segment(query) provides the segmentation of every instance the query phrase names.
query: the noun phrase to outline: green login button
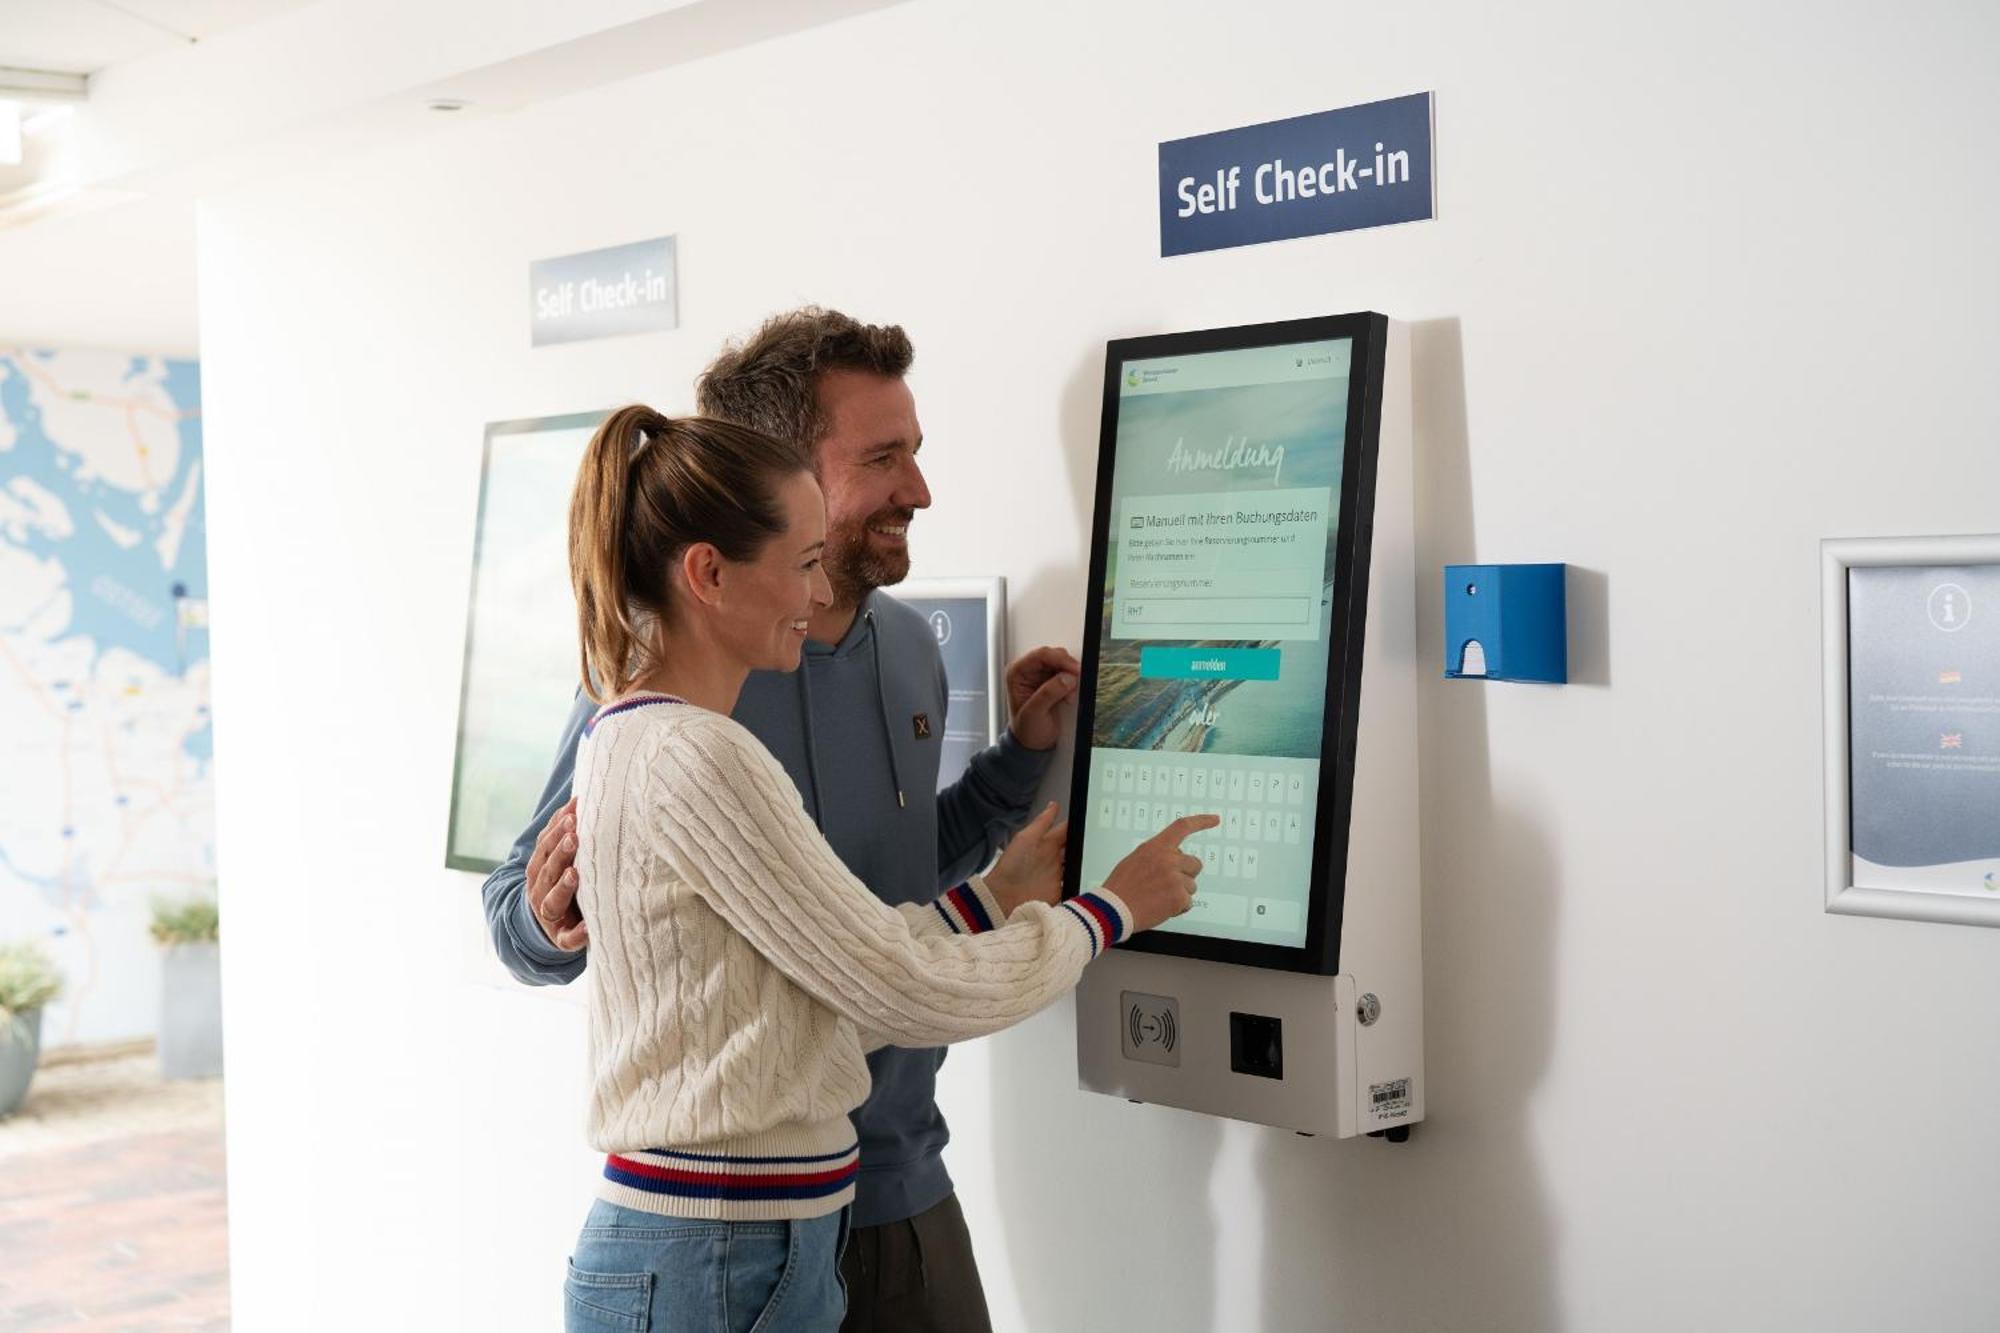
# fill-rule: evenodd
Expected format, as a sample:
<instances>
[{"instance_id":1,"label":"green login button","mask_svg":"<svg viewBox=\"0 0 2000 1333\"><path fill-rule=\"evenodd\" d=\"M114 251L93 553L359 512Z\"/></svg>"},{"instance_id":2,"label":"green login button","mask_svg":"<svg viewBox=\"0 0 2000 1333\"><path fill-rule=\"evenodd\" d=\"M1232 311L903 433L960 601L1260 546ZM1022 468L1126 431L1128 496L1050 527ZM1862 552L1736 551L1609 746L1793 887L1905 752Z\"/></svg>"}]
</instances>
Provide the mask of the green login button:
<instances>
[{"instance_id":1,"label":"green login button","mask_svg":"<svg viewBox=\"0 0 2000 1333\"><path fill-rule=\"evenodd\" d=\"M1279 679L1281 649L1275 648L1223 648L1149 647L1141 649L1140 672L1141 678L1203 680L1250 680L1273 681Z\"/></svg>"}]
</instances>

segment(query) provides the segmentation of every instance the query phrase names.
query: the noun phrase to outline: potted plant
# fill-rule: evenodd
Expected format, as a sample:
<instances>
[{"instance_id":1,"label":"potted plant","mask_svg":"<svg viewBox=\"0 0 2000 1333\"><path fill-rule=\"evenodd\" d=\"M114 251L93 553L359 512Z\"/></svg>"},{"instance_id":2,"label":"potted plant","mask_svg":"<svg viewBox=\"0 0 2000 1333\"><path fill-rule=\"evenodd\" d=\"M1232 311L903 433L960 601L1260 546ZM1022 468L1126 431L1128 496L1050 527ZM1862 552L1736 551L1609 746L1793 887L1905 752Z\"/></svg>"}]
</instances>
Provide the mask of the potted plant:
<instances>
[{"instance_id":1,"label":"potted plant","mask_svg":"<svg viewBox=\"0 0 2000 1333\"><path fill-rule=\"evenodd\" d=\"M44 950L34 943L0 945L0 1120L12 1114L24 1099L38 1063L43 1006L60 993L62 977Z\"/></svg>"},{"instance_id":2,"label":"potted plant","mask_svg":"<svg viewBox=\"0 0 2000 1333\"><path fill-rule=\"evenodd\" d=\"M154 900L151 933L163 947L161 1027L158 1046L163 1076L168 1079L212 1077L223 1073L219 968L219 911L214 897L201 895L184 900Z\"/></svg>"}]
</instances>

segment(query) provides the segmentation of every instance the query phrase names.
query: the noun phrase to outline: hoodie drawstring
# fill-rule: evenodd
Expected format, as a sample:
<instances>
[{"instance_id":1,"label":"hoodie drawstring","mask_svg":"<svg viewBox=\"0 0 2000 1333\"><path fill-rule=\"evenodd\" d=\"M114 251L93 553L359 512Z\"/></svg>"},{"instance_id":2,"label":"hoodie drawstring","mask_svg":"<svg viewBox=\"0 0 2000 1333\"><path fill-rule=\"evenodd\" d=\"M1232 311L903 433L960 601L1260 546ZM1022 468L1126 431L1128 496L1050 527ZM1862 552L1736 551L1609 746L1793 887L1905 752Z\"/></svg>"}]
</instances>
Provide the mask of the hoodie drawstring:
<instances>
[{"instance_id":1,"label":"hoodie drawstring","mask_svg":"<svg viewBox=\"0 0 2000 1333\"><path fill-rule=\"evenodd\" d=\"M895 737L891 728L886 703L886 692L883 680L875 615L871 607L865 614L868 626L878 699L878 704L898 806L903 809L907 804L896 756Z\"/></svg>"},{"instance_id":2,"label":"hoodie drawstring","mask_svg":"<svg viewBox=\"0 0 2000 1333\"><path fill-rule=\"evenodd\" d=\"M812 811L815 824L824 834L820 781L813 724L813 716L810 686L810 661L802 657L796 675L798 679L805 738L807 772L811 788Z\"/></svg>"}]
</instances>

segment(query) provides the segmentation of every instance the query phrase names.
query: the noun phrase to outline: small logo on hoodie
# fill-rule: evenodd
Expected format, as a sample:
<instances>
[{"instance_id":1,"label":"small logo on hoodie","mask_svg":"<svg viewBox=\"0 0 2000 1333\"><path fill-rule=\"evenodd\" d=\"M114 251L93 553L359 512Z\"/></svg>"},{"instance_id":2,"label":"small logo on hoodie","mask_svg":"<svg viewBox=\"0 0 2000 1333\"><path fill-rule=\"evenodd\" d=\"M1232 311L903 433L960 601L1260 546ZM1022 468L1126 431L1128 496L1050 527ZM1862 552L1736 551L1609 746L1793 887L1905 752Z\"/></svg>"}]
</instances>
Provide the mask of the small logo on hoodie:
<instances>
[{"instance_id":1,"label":"small logo on hoodie","mask_svg":"<svg viewBox=\"0 0 2000 1333\"><path fill-rule=\"evenodd\" d=\"M929 738L931 734L931 724L927 713L920 712L913 715L912 720L915 737L920 740Z\"/></svg>"}]
</instances>

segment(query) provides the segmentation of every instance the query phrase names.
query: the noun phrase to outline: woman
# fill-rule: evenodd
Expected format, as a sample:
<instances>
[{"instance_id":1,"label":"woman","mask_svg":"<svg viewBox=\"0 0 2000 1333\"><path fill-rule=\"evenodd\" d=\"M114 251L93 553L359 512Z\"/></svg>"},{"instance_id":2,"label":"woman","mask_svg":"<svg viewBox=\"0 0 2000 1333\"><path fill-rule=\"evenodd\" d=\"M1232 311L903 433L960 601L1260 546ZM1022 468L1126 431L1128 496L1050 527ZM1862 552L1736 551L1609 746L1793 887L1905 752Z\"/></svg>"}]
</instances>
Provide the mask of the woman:
<instances>
[{"instance_id":1,"label":"woman","mask_svg":"<svg viewBox=\"0 0 2000 1333\"><path fill-rule=\"evenodd\" d=\"M579 901L591 927L592 1143L609 1158L565 1284L569 1330L835 1330L845 1307L837 1269L858 1154L849 1114L868 1094L865 1052L885 1043L924 1047L981 1036L1022 1020L1068 989L1098 951L1188 908L1200 862L1177 846L1214 817L1184 819L1126 858L1098 892L1059 902L1064 835L1051 806L1017 836L993 870L928 905L890 908L873 897L827 847L778 762L729 716L749 671L796 669L812 611L832 600L821 568L825 506L804 457L747 428L631 407L612 415L589 444L571 503L570 560L579 616L583 681L602 707L587 729L576 763Z\"/></svg>"}]
</instances>

